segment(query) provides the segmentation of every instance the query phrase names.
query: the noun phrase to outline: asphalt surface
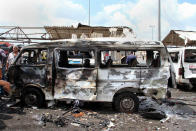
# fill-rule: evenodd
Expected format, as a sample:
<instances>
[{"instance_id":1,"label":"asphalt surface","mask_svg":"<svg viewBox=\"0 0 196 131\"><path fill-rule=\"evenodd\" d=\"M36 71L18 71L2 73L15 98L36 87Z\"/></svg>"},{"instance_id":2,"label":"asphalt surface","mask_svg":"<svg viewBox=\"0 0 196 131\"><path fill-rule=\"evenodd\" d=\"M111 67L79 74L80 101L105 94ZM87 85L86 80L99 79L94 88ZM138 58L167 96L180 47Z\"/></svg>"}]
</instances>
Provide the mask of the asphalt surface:
<instances>
[{"instance_id":1,"label":"asphalt surface","mask_svg":"<svg viewBox=\"0 0 196 131\"><path fill-rule=\"evenodd\" d=\"M141 103L138 113L128 114L124 113L120 113L113 111L110 103L85 103L79 108L75 108L73 111L73 105L68 105L62 102L59 102L54 106L50 108L37 109L36 107L32 107L28 108L20 107L20 103L19 103L12 107L7 107L6 102L9 100L3 97L0 101L0 130L16 130L21 131L26 130L30 131L41 130L51 131L55 130L72 131L85 131L89 130L96 131L117 131L121 130L130 131L156 131L158 130L163 131L167 130L172 131L196 131L196 90L188 91L181 90L177 89L170 89L172 93L172 98L161 105L157 104L149 98L140 98ZM144 115L148 109L152 108L156 111L161 112L167 117L162 119L156 119L151 115L149 115L153 117L145 117ZM156 114L157 117L160 114Z\"/></svg>"}]
</instances>

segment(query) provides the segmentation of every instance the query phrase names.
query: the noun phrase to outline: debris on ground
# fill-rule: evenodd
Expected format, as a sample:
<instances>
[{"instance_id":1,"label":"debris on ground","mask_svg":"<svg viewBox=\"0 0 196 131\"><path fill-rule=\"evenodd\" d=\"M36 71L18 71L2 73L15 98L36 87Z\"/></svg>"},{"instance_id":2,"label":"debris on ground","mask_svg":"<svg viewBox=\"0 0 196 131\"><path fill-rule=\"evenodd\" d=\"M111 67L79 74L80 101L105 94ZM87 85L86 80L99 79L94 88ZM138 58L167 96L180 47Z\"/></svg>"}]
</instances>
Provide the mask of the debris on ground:
<instances>
[{"instance_id":1,"label":"debris on ground","mask_svg":"<svg viewBox=\"0 0 196 131\"><path fill-rule=\"evenodd\" d=\"M47 114L35 115L33 118L38 121L38 124L42 126L46 126L47 123L53 123L58 127L64 127L69 123L62 117L57 116L55 119L54 116L52 114L46 113Z\"/></svg>"},{"instance_id":2,"label":"debris on ground","mask_svg":"<svg viewBox=\"0 0 196 131\"><path fill-rule=\"evenodd\" d=\"M79 106L80 102L77 100L75 101L74 102L74 106L69 109L67 109L64 113L60 115L56 115L48 113L44 113L39 115L34 116L33 118L37 121L38 121L38 124L42 126L46 126L48 122L49 123L52 123L56 125L58 127L65 127L69 125L75 126L77 127L81 127L89 129L98 129L111 128L115 126L113 122L111 122L116 120L112 119L110 119L113 121L110 121L110 120L105 118L99 117L97 113L93 112L83 111Z\"/></svg>"},{"instance_id":3,"label":"debris on ground","mask_svg":"<svg viewBox=\"0 0 196 131\"><path fill-rule=\"evenodd\" d=\"M7 108L8 107L10 107L14 106L20 102L19 100L13 99L9 99L6 103Z\"/></svg>"},{"instance_id":4,"label":"debris on ground","mask_svg":"<svg viewBox=\"0 0 196 131\"><path fill-rule=\"evenodd\" d=\"M79 127L81 125L76 123L71 123L71 125Z\"/></svg>"},{"instance_id":5,"label":"debris on ground","mask_svg":"<svg viewBox=\"0 0 196 131\"><path fill-rule=\"evenodd\" d=\"M9 98L3 98L0 101L0 129L13 130L13 129L17 130L26 129L27 126L30 131L37 130L46 130L50 129L55 130L78 130L84 131L89 130L99 131L126 130L133 130L137 129L146 130L172 130L179 129L183 126L182 130L191 130L196 129L195 122L195 108L189 106L185 103L190 103L193 101L188 101L189 95L186 96L188 97L182 98L188 100L184 103L182 101L171 99L163 101L161 105L151 99L147 97L141 97L140 100L139 112L134 114L120 113L116 112L112 110L112 104L106 103L98 104L92 103L85 103L85 105L81 107L81 102L77 100L72 102L72 104L65 104L65 102L57 102L53 108L46 108L38 109L34 107L26 108L22 108L17 106L7 107L6 105Z\"/></svg>"},{"instance_id":6,"label":"debris on ground","mask_svg":"<svg viewBox=\"0 0 196 131\"><path fill-rule=\"evenodd\" d=\"M73 116L76 117L82 117L84 114L84 112L79 112L81 113L74 113Z\"/></svg>"},{"instance_id":7,"label":"debris on ground","mask_svg":"<svg viewBox=\"0 0 196 131\"><path fill-rule=\"evenodd\" d=\"M39 107L32 106L32 109L37 110L38 108Z\"/></svg>"},{"instance_id":8,"label":"debris on ground","mask_svg":"<svg viewBox=\"0 0 196 131\"><path fill-rule=\"evenodd\" d=\"M55 104L56 104L54 100L49 101L47 103L47 107L51 108L55 106Z\"/></svg>"},{"instance_id":9,"label":"debris on ground","mask_svg":"<svg viewBox=\"0 0 196 131\"><path fill-rule=\"evenodd\" d=\"M76 126L80 126L86 128L95 128L102 129L107 127L109 128L114 127L114 123L110 121L107 119L102 118L97 116L98 115L92 115L84 117L83 116L85 115L81 115L80 118L72 115L74 114L70 112L70 113L65 116L61 116L61 117L50 114L41 114L41 117L35 116L39 119L37 119L42 126L46 126L47 123L53 123L57 126L60 127L64 127L70 124ZM81 112L77 114L83 114L85 113ZM75 113L74 115L76 115Z\"/></svg>"},{"instance_id":10,"label":"debris on ground","mask_svg":"<svg viewBox=\"0 0 196 131\"><path fill-rule=\"evenodd\" d=\"M113 122L110 121L109 126L108 124L108 128L111 128L115 126Z\"/></svg>"},{"instance_id":11,"label":"debris on ground","mask_svg":"<svg viewBox=\"0 0 196 131\"><path fill-rule=\"evenodd\" d=\"M168 108L165 107L168 105L164 104L161 104L161 105L152 99L150 98L142 97L140 98L142 102L140 105L140 111L141 115L145 118L157 120L161 120L166 118L168 117L168 113L172 113L171 112Z\"/></svg>"},{"instance_id":12,"label":"debris on ground","mask_svg":"<svg viewBox=\"0 0 196 131\"><path fill-rule=\"evenodd\" d=\"M156 119L154 120L159 120L163 119L167 117L165 113L162 111L157 110L152 108L150 108L147 110L143 113L142 112L142 116L144 116L145 118Z\"/></svg>"},{"instance_id":13,"label":"debris on ground","mask_svg":"<svg viewBox=\"0 0 196 131\"><path fill-rule=\"evenodd\" d=\"M159 120L162 122L160 123L164 123L168 121L169 121L170 117L167 117L164 119Z\"/></svg>"}]
</instances>

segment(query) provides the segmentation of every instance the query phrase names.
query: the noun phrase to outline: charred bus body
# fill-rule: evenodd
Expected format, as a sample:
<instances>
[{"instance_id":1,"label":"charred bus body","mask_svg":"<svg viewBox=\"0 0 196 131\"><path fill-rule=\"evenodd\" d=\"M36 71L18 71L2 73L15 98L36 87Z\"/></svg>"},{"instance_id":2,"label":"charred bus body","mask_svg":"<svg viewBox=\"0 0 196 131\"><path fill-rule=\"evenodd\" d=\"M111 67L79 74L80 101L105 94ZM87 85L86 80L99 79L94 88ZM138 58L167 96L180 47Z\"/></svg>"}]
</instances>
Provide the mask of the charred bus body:
<instances>
[{"instance_id":1,"label":"charred bus body","mask_svg":"<svg viewBox=\"0 0 196 131\"><path fill-rule=\"evenodd\" d=\"M54 42L36 44L24 47L12 66L9 68L8 75L9 81L16 86L15 93L16 96L20 97L23 102L28 105L32 105L41 106L45 100L72 100L77 99L82 101L105 102L113 102L113 105L116 110L124 112L133 112L137 110L139 104L138 95L150 96L156 99L161 99L166 98L167 87L170 74L169 69L168 54L165 49L164 45L160 42L129 41L115 41L80 40L76 41ZM125 62L130 52L133 52L136 57L136 64L129 65Z\"/></svg>"}]
</instances>

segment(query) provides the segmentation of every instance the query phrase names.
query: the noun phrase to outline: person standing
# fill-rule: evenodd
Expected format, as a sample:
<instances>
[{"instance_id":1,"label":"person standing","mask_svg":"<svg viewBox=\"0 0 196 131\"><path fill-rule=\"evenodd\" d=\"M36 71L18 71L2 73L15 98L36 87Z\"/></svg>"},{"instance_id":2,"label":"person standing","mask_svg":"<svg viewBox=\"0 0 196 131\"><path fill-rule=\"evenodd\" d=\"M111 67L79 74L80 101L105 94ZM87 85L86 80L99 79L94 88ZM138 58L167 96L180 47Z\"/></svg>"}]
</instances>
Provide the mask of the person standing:
<instances>
[{"instance_id":1,"label":"person standing","mask_svg":"<svg viewBox=\"0 0 196 131\"><path fill-rule=\"evenodd\" d=\"M134 64L134 61L136 61L136 56L132 53L134 52L129 52L131 53L127 56L126 61L126 63L130 66L136 66L132 64Z\"/></svg>"},{"instance_id":2,"label":"person standing","mask_svg":"<svg viewBox=\"0 0 196 131\"><path fill-rule=\"evenodd\" d=\"M2 80L3 74L2 75L3 62L6 57L5 51L2 49L0 49L0 86L2 86L5 91L10 95L11 95L11 92L10 83L4 80Z\"/></svg>"},{"instance_id":3,"label":"person standing","mask_svg":"<svg viewBox=\"0 0 196 131\"><path fill-rule=\"evenodd\" d=\"M13 52L11 52L8 56L6 66L6 70L8 70L8 68L9 68L11 64L13 64L14 61L19 52L18 49L18 47L17 46L13 46Z\"/></svg>"},{"instance_id":4,"label":"person standing","mask_svg":"<svg viewBox=\"0 0 196 131\"><path fill-rule=\"evenodd\" d=\"M2 49L0 49L0 79L4 78L3 77L3 72L2 71L3 67L4 63L3 65L5 58L6 60L6 54L4 50Z\"/></svg>"},{"instance_id":5,"label":"person standing","mask_svg":"<svg viewBox=\"0 0 196 131\"><path fill-rule=\"evenodd\" d=\"M104 63L106 63L108 61L109 57L109 52L107 51L104 56Z\"/></svg>"}]
</instances>

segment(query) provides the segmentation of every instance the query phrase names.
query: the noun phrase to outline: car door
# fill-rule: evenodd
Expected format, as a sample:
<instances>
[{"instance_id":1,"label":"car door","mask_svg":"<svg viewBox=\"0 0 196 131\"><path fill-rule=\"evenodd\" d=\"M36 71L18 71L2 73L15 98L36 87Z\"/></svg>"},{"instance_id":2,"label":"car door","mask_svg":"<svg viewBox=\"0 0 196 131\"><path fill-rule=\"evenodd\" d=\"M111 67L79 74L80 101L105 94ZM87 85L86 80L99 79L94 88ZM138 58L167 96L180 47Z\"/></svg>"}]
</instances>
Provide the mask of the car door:
<instances>
[{"instance_id":1,"label":"car door","mask_svg":"<svg viewBox=\"0 0 196 131\"><path fill-rule=\"evenodd\" d=\"M168 58L164 56L158 51L147 50L146 53L146 61L150 61L148 62L151 63L146 65L148 66L140 67L141 72L140 77L141 78L140 89L146 94L144 95L150 96L157 99L164 98L165 98L168 85L168 81L170 74L169 69L169 65L167 60ZM166 58L163 58L164 57Z\"/></svg>"},{"instance_id":2,"label":"car door","mask_svg":"<svg viewBox=\"0 0 196 131\"><path fill-rule=\"evenodd\" d=\"M140 68L135 66L136 67L131 67L126 64L126 58L124 63L124 59L125 58L127 53L132 51L119 50L103 49L105 50L100 50L99 54L100 60L100 67L98 70L98 81L97 90L98 94L97 99L99 101L104 101L111 102L113 101L113 97L115 93L122 89L128 88L132 88L136 93L139 89L140 79ZM109 56L107 60L105 56Z\"/></svg>"},{"instance_id":3,"label":"car door","mask_svg":"<svg viewBox=\"0 0 196 131\"><path fill-rule=\"evenodd\" d=\"M20 54L13 66L10 67L12 71L10 71L10 81L14 82L17 87L23 87L32 84L36 85L40 87L46 87L46 67L47 69L46 63L47 59L42 59L42 54L43 52L47 53L47 49L24 49Z\"/></svg>"},{"instance_id":4,"label":"car door","mask_svg":"<svg viewBox=\"0 0 196 131\"><path fill-rule=\"evenodd\" d=\"M71 99L75 99L89 101L96 100L96 88L97 72L97 68L95 68L95 58L94 54L95 54L93 50L89 50L87 49L83 50L76 48L78 49L67 49L57 48L54 53L55 59L55 77L54 98L57 99L65 99L63 98Z\"/></svg>"}]
</instances>

